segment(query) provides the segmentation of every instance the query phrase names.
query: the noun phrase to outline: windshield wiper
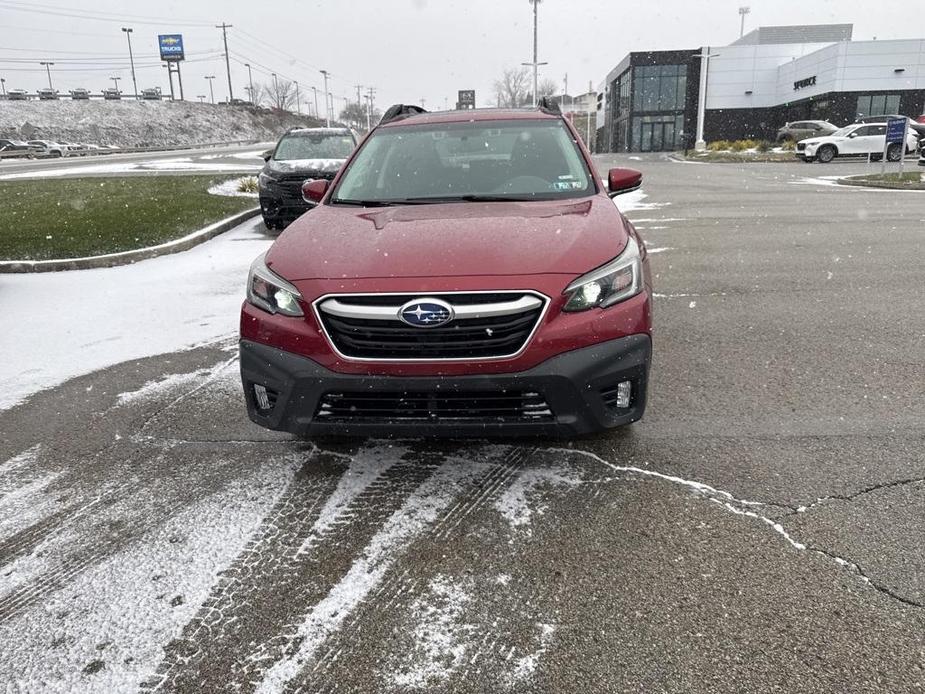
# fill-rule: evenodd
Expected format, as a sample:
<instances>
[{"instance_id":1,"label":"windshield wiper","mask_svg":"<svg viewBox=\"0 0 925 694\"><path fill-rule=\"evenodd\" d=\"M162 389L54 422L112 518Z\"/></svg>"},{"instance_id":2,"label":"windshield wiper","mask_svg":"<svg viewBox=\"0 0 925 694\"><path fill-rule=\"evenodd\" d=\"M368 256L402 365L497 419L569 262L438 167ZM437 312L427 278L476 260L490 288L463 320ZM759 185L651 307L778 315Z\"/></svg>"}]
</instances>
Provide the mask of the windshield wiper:
<instances>
[{"instance_id":1,"label":"windshield wiper","mask_svg":"<svg viewBox=\"0 0 925 694\"><path fill-rule=\"evenodd\" d=\"M366 207L384 207L393 206L400 203L396 201L380 200L364 200L344 199L336 198L331 201L332 204L339 204Z\"/></svg>"}]
</instances>

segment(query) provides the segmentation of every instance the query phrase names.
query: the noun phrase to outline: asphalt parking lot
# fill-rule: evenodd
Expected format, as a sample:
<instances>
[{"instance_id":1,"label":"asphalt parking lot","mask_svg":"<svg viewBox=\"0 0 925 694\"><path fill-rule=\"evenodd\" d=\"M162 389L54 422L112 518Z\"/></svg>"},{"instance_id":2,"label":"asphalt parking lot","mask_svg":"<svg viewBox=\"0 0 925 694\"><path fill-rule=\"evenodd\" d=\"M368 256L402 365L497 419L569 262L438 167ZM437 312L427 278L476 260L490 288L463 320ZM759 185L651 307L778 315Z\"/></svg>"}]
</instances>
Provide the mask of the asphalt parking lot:
<instances>
[{"instance_id":1,"label":"asphalt parking lot","mask_svg":"<svg viewBox=\"0 0 925 694\"><path fill-rule=\"evenodd\" d=\"M250 425L242 407L233 339L120 365L67 382L0 413L0 514L0 680L9 692L640 692L921 692L925 686L925 278L925 198L922 194L837 187L817 177L865 171L865 164L684 164L656 155L600 157L601 169L617 163L644 170L646 199L629 215L648 242L656 275L655 356L647 417L630 428L575 441L294 441Z\"/></svg>"}]
</instances>

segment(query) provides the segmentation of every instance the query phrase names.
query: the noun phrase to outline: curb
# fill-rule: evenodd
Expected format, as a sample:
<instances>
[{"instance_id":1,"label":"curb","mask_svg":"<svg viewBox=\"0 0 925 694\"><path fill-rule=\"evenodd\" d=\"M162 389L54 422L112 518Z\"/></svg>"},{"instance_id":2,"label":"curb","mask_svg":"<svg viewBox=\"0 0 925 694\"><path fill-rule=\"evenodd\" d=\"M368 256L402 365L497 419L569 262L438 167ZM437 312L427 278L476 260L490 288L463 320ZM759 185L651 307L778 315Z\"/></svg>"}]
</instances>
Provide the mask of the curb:
<instances>
[{"instance_id":1,"label":"curb","mask_svg":"<svg viewBox=\"0 0 925 694\"><path fill-rule=\"evenodd\" d=\"M906 186L899 182L881 181L866 181L851 177L845 177L837 180L836 183L841 186L884 190L893 190L909 192L925 192L925 188L920 184L917 186Z\"/></svg>"},{"instance_id":2,"label":"curb","mask_svg":"<svg viewBox=\"0 0 925 694\"><path fill-rule=\"evenodd\" d=\"M260 214L260 207L255 207L215 223L176 240L150 247L110 254L70 259L58 259L35 261L0 261L0 274L6 273L54 272L115 267L161 256L186 251L219 235Z\"/></svg>"}]
</instances>

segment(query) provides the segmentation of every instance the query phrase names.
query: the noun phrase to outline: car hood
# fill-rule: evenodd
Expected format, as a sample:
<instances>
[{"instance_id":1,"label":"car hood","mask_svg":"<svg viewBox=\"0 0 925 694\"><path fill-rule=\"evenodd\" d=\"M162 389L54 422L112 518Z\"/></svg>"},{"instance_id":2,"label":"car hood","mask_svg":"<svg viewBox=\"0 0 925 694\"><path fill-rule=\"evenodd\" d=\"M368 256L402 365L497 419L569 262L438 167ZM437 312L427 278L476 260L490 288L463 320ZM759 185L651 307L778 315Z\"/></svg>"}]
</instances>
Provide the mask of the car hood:
<instances>
[{"instance_id":1,"label":"car hood","mask_svg":"<svg viewBox=\"0 0 925 694\"><path fill-rule=\"evenodd\" d=\"M386 277L439 277L486 275L567 274L576 276L599 266L619 255L629 238L623 218L608 197L598 196L578 200L533 202L458 203L372 208L321 205L295 222L275 241L266 258L267 265L283 278L293 281L316 279L352 279Z\"/></svg>"},{"instance_id":2,"label":"car hood","mask_svg":"<svg viewBox=\"0 0 925 694\"><path fill-rule=\"evenodd\" d=\"M266 168L268 172L283 174L295 173L299 174L304 173L336 173L343 165L346 159L320 159L307 159L279 161L272 159L268 162Z\"/></svg>"}]
</instances>

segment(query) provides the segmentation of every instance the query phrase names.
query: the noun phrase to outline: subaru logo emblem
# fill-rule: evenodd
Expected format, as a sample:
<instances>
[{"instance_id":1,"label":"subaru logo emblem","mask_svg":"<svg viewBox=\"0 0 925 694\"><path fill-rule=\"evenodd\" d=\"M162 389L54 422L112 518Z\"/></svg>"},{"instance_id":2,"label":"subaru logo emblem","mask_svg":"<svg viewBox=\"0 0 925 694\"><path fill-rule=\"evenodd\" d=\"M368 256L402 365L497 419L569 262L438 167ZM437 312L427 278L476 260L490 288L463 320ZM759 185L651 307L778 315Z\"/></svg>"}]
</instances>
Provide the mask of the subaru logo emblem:
<instances>
[{"instance_id":1,"label":"subaru logo emblem","mask_svg":"<svg viewBox=\"0 0 925 694\"><path fill-rule=\"evenodd\" d=\"M454 312L451 305L439 299L424 298L408 302L399 309L398 317L405 323L414 327L427 328L445 325L454 318Z\"/></svg>"}]
</instances>

